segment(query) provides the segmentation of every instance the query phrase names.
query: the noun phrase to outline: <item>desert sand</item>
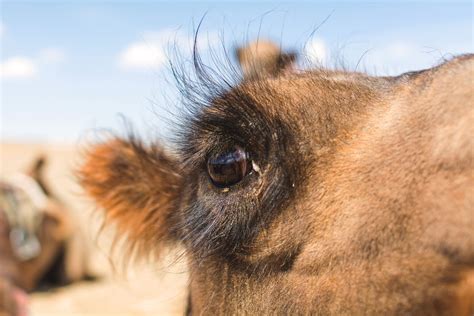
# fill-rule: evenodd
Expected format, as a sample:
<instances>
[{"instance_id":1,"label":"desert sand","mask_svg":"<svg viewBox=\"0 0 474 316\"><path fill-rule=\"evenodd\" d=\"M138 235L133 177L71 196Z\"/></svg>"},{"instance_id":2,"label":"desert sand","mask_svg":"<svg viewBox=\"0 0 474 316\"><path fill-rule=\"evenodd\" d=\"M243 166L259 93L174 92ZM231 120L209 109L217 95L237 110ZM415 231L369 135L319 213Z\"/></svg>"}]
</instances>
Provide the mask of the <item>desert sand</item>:
<instances>
[{"instance_id":1,"label":"desert sand","mask_svg":"<svg viewBox=\"0 0 474 316\"><path fill-rule=\"evenodd\" d=\"M125 266L119 247L112 255L110 248L112 232L98 233L101 219L96 207L82 192L74 178L73 171L81 161L81 146L68 144L46 143L21 143L1 142L0 147L0 176L6 176L26 169L38 155L44 155L48 158L47 178L52 190L64 201L70 205L74 215L85 234L91 249L90 265L95 274L99 276L99 281L78 283L46 292L32 293L30 300L31 316L82 315L118 315L122 316L167 315L183 315L187 296L186 287L188 280L187 268L182 259L177 261L178 249L159 262L137 263L129 263Z\"/></svg>"}]
</instances>

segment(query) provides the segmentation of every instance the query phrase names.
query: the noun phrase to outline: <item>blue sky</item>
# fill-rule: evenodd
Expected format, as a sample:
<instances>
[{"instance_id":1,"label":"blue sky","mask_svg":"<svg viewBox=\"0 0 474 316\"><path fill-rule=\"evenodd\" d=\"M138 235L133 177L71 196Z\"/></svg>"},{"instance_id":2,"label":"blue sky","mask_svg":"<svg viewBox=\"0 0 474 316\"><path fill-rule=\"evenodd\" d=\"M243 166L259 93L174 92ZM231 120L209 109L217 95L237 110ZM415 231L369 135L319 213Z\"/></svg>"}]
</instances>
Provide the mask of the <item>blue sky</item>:
<instances>
[{"instance_id":1,"label":"blue sky","mask_svg":"<svg viewBox=\"0 0 474 316\"><path fill-rule=\"evenodd\" d=\"M332 68L340 59L352 70L362 55L365 55L357 69L374 74L384 75L430 67L445 57L473 51L472 28L472 4L468 2L410 2L402 1L360 2L356 1L284 3L267 2L206 2L102 1L17 0L13 1L1 1L0 36L1 41L0 72L1 96L1 139L8 141L51 141L74 142L97 128L120 128L123 124L118 114L125 116L141 131L151 136L168 133L168 126L159 119L173 117L169 110L177 98L167 66L167 53L173 42L185 57L190 55L189 45L195 25L206 13L201 32L201 48L205 61L211 51L222 51L222 40L228 49L258 35L282 42L283 47L297 49L308 59ZM329 19L312 35L313 30L330 15Z\"/></svg>"}]
</instances>

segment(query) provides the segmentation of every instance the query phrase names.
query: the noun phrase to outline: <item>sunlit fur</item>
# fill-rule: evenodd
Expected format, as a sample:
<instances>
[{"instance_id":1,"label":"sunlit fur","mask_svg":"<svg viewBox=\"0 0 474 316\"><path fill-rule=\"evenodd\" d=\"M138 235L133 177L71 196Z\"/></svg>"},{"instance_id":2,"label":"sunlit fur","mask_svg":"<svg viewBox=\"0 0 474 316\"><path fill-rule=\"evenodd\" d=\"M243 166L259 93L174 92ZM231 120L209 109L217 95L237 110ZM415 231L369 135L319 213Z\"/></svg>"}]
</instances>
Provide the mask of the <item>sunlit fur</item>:
<instances>
[{"instance_id":1,"label":"sunlit fur","mask_svg":"<svg viewBox=\"0 0 474 316\"><path fill-rule=\"evenodd\" d=\"M393 77L373 77L360 73L316 69L299 73L290 71L246 77L233 83L206 70L195 54L195 78L175 71L189 114L183 121L173 153L168 153L158 144L145 144L134 138L115 138L93 147L80 173L85 190L106 210L106 225L116 223L119 236L126 236L134 249L144 253L160 253L165 245L184 244L190 268L190 314L315 314L386 315L425 314L468 315L473 312L474 288L473 100L473 56L461 56L432 69ZM241 182L224 190L213 186L206 172L206 159L235 145L246 148L259 170L251 173Z\"/></svg>"}]
</instances>

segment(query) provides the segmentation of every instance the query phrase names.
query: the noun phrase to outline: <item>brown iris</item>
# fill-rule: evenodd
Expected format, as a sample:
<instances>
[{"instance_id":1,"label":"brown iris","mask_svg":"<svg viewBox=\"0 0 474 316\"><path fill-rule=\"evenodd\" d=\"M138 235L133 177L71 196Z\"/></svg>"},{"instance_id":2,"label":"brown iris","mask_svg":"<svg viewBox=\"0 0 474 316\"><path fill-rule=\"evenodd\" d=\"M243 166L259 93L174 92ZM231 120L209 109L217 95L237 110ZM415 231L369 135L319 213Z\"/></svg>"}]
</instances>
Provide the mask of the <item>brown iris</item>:
<instances>
[{"instance_id":1,"label":"brown iris","mask_svg":"<svg viewBox=\"0 0 474 316\"><path fill-rule=\"evenodd\" d=\"M251 162L248 156L248 152L237 146L232 150L208 159L207 166L208 173L213 183L219 187L226 187L234 185L241 181L251 170Z\"/></svg>"}]
</instances>

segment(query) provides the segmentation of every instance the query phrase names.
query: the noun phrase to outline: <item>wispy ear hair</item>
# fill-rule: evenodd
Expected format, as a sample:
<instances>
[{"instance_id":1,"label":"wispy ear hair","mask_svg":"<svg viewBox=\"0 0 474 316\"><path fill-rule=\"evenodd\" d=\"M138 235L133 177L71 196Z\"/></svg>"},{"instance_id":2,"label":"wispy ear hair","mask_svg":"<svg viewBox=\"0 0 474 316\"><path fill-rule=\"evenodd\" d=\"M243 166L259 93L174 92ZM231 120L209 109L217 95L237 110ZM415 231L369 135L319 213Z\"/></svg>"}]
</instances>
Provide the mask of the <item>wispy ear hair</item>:
<instances>
[{"instance_id":1,"label":"wispy ear hair","mask_svg":"<svg viewBox=\"0 0 474 316\"><path fill-rule=\"evenodd\" d=\"M181 178L178 165L173 157L166 153L159 144L146 145L133 136L127 138L116 137L94 146L87 155L85 162L78 172L80 182L88 194L95 199L98 205L104 209L105 215L105 223L113 222L117 230L116 235L118 239L126 239L130 256L136 253L141 256L149 254L157 255L166 243L174 240L172 229L173 225L173 217L181 184Z\"/></svg>"}]
</instances>

